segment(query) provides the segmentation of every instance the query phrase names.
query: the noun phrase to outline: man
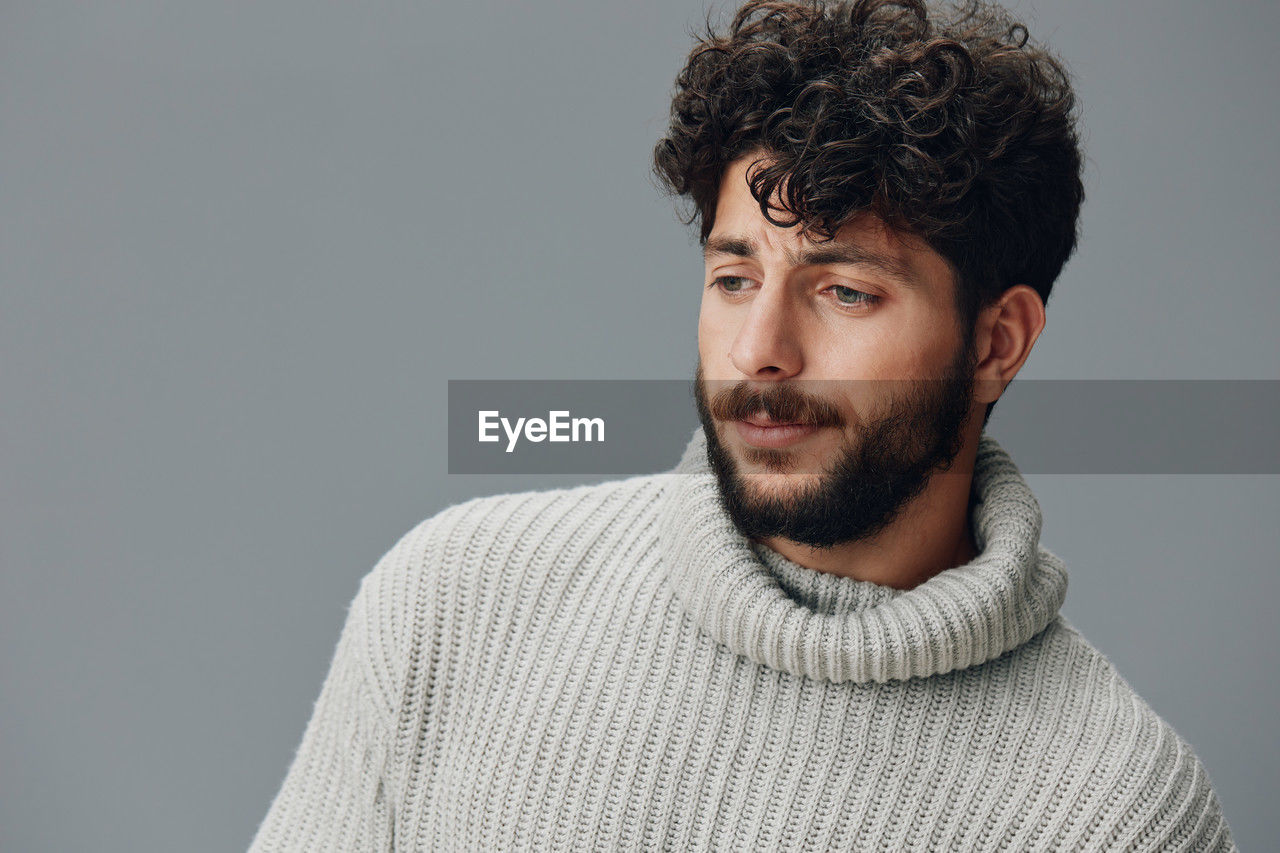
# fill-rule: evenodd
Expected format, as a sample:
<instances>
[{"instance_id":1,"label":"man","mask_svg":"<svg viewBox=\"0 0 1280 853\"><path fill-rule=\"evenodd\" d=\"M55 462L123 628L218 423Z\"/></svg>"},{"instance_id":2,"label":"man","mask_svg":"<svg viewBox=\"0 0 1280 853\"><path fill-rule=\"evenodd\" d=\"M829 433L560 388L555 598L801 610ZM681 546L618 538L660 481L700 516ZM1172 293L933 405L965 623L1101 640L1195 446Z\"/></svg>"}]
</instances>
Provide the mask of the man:
<instances>
[{"instance_id":1,"label":"man","mask_svg":"<svg viewBox=\"0 0 1280 853\"><path fill-rule=\"evenodd\" d=\"M925 850L1234 850L1208 775L1190 748L1058 613L1067 585L1063 562L1040 545L1041 509L1012 460L983 429L992 406L1027 358L1045 322L1044 301L1074 246L1082 189L1071 91L1061 67L998 8L978 6L946 19L914 0L821 6L752 0L722 35L708 30L678 78L670 132L655 148L656 171L675 193L692 199L706 258L695 397L702 424L674 471L591 486L478 499L449 508L406 533L362 582L298 754L254 841L253 850L848 849Z\"/></svg>"}]
</instances>

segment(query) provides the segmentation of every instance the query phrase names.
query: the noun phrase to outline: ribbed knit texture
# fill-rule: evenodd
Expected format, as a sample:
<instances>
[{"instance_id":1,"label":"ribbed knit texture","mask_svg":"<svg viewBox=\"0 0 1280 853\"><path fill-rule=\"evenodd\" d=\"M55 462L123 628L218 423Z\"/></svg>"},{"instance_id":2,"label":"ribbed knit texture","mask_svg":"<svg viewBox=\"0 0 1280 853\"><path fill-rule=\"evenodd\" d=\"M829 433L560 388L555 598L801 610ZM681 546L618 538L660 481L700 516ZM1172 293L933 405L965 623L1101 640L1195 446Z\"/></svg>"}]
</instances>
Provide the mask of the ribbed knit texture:
<instances>
[{"instance_id":1,"label":"ribbed knit texture","mask_svg":"<svg viewBox=\"0 0 1280 853\"><path fill-rule=\"evenodd\" d=\"M906 591L806 569L739 535L724 512L699 431L672 472L576 488L481 498L448 508L409 531L361 582L299 751L252 844L252 851L410 850L1235 850L1207 773L1189 746L1058 613L1067 586L1063 562L1040 545L1040 507L1013 462L989 434L980 440L971 523L979 556Z\"/></svg>"}]
</instances>

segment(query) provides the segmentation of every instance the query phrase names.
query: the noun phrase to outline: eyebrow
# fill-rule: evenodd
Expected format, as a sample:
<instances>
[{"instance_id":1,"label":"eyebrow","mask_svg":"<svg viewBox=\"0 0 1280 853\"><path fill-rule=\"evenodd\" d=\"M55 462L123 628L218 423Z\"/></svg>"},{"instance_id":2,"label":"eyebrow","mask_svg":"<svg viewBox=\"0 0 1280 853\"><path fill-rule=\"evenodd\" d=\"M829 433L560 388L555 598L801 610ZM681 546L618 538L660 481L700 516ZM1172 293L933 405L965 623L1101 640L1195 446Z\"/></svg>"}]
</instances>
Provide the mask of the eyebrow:
<instances>
[{"instance_id":1,"label":"eyebrow","mask_svg":"<svg viewBox=\"0 0 1280 853\"><path fill-rule=\"evenodd\" d=\"M895 280L906 287L919 287L920 283L913 275L910 269L899 259L846 242L830 241L796 252L788 247L785 251L786 260L792 265L806 265L810 266L844 264L869 267ZM709 237L703 249L704 260L708 260L714 256L733 256L756 260L759 255L755 242L742 236Z\"/></svg>"}]
</instances>

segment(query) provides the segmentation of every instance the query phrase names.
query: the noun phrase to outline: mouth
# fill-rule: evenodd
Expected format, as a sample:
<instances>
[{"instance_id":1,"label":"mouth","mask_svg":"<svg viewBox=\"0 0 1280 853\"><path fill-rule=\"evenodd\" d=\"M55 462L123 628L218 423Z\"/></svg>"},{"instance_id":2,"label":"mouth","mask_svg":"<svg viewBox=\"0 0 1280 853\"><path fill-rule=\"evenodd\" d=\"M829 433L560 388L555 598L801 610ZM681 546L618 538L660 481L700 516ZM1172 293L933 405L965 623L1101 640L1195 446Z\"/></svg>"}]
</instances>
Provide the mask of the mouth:
<instances>
[{"instance_id":1,"label":"mouth","mask_svg":"<svg viewBox=\"0 0 1280 853\"><path fill-rule=\"evenodd\" d=\"M766 414L758 413L732 422L740 438L750 446L773 449L787 447L797 443L818 431L821 427L808 423L774 421Z\"/></svg>"}]
</instances>

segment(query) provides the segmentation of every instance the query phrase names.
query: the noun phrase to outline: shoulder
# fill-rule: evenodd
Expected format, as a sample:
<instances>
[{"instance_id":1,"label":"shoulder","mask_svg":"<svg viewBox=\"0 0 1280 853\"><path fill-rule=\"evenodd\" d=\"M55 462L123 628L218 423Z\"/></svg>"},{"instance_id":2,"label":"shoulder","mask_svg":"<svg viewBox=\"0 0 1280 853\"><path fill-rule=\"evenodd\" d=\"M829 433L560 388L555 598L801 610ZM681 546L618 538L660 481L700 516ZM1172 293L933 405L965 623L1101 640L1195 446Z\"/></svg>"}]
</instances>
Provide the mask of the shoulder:
<instances>
[{"instance_id":1,"label":"shoulder","mask_svg":"<svg viewBox=\"0 0 1280 853\"><path fill-rule=\"evenodd\" d=\"M1067 758L1052 769L1057 784L1071 788L1073 805L1090 816L1077 827L1085 848L1137 850L1235 850L1222 810L1205 767L1188 742L1142 698L1098 649L1061 615L1027 646L1037 659L1036 678L1045 680L1045 695L1052 735L1046 748Z\"/></svg>"},{"instance_id":2,"label":"shoulder","mask_svg":"<svg viewBox=\"0 0 1280 853\"><path fill-rule=\"evenodd\" d=\"M545 548L545 544L560 544L600 530L648 520L664 487L667 475L648 475L567 488L515 492L475 498L446 508L415 525L394 544L370 574L366 583L392 583L393 587L411 589L431 585L445 574L466 572L468 568L499 558L505 563L534 548Z\"/></svg>"},{"instance_id":3,"label":"shoulder","mask_svg":"<svg viewBox=\"0 0 1280 853\"><path fill-rule=\"evenodd\" d=\"M568 488L515 492L475 498L444 508L406 531L382 556L362 580L352 608L361 610L361 622L365 627L367 652L374 668L374 679L380 692L392 706L398 700L407 672L418 666L423 655L431 655L430 644L445 622L479 604L481 586L513 588L520 574L546 566L548 562L584 554L600 541L631 535L652 524L657 502L670 475L656 474Z\"/></svg>"}]
</instances>

